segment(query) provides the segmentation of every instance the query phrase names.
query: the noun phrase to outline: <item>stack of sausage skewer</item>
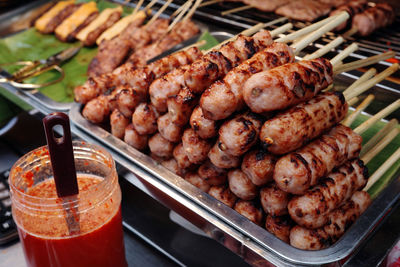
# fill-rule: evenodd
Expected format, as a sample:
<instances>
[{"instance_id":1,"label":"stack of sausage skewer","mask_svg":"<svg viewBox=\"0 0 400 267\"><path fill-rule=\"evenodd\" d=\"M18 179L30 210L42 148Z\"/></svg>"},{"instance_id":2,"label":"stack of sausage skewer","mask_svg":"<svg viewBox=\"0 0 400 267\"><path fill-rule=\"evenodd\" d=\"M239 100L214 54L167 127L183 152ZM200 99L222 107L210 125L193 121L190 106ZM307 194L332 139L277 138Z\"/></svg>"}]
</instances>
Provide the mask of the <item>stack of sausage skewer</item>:
<instances>
[{"instance_id":1,"label":"stack of sausage skewer","mask_svg":"<svg viewBox=\"0 0 400 267\"><path fill-rule=\"evenodd\" d=\"M195 47L176 53L142 68L137 69L125 74L132 91L131 101L125 102L121 99L122 90L114 89L111 93L92 98L83 109L83 115L93 122L102 123L112 111L110 119L112 133L137 149L147 151L166 167L258 224L263 220L263 213L254 199L261 198L260 202L267 213L266 228L284 240L295 239L295 230L287 231L284 237L271 226L281 227L286 221L283 216L289 214L292 221L303 227L318 229L326 226L326 218L337 212L333 208L343 204L353 208L351 218L359 216L361 212L354 213L355 206L360 211L370 200L362 193L357 193L365 184L365 166L357 158L362 140L356 132L343 125L336 125L346 116L348 107L346 100L353 102L358 93L321 92L332 83L333 73L350 67L345 63L335 68L328 60L320 58L294 62L294 55L325 32L331 30L349 17L343 12L337 17L329 18L317 26L317 33L309 34L290 47L282 43L273 43L270 32L261 30L252 37L240 36L217 49L201 55ZM331 186L332 190L339 190L334 178L344 184L348 178L358 185L339 193L342 197L326 202L319 212L323 214L315 220L306 220L315 215L315 209L308 205L310 212L299 210L300 202L305 198L312 199L315 192ZM214 99L221 109L210 109L206 100L216 92L222 92ZM98 90L96 95L109 89L104 83L101 89L97 89L99 82L86 85L86 89ZM282 41L293 41L302 36L295 33L276 39ZM318 249L335 241L332 235L321 247L315 244L304 249ZM289 168L299 173L297 180L285 174ZM198 53L198 57L188 59L189 49ZM331 61L339 64L345 55L339 55ZM346 169L345 175L332 171L338 167ZM393 55L389 53L373 60L376 62ZM399 65L393 65L385 74L395 71ZM280 207L277 212L270 208L273 203ZM355 67L365 66L371 61L363 61ZM168 62L186 62L170 67ZM374 78L373 83L385 78L382 75ZM373 85L369 81L364 91ZM296 242L289 241L292 245L300 247ZM293 131L294 135L284 134ZM335 237L341 234L336 230Z\"/></svg>"}]
</instances>

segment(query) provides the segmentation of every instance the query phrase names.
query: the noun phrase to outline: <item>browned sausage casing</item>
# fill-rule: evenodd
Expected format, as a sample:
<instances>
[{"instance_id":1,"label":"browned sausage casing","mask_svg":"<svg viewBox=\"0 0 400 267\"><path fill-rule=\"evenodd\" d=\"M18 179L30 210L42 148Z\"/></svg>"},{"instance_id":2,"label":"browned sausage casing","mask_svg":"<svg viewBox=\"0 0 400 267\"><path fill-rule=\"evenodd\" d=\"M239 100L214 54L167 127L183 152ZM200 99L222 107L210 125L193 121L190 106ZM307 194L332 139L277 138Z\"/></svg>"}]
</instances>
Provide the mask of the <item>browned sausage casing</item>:
<instances>
[{"instance_id":1,"label":"browned sausage casing","mask_svg":"<svg viewBox=\"0 0 400 267\"><path fill-rule=\"evenodd\" d=\"M260 186L264 185L273 180L273 172L276 161L276 157L267 153L263 150L256 149L258 150L253 150L246 153L244 157L242 162L241 169L250 179L255 185Z\"/></svg>"},{"instance_id":2,"label":"browned sausage casing","mask_svg":"<svg viewBox=\"0 0 400 267\"><path fill-rule=\"evenodd\" d=\"M366 184L368 179L368 170L361 160L355 159L346 163L336 170L329 174L326 178L322 179L318 185L309 189L303 196L294 196L288 205L288 211L293 220L302 226L315 229L320 227L327 223L327 214L349 199L355 191L361 190Z\"/></svg>"},{"instance_id":3,"label":"browned sausage casing","mask_svg":"<svg viewBox=\"0 0 400 267\"><path fill-rule=\"evenodd\" d=\"M230 71L227 74L222 80L216 82L206 89L206 91L201 95L200 105L205 115L208 119L217 120L225 119L226 118L244 106L243 94L242 89L244 84L249 77L254 74L263 71L268 70L287 63L294 62L294 54L291 48L287 45L283 43L274 43L259 52Z\"/></svg>"},{"instance_id":4,"label":"browned sausage casing","mask_svg":"<svg viewBox=\"0 0 400 267\"><path fill-rule=\"evenodd\" d=\"M260 190L260 198L262 207L265 212L273 216L281 216L289 213L287 208L291 195L281 190L277 187L275 183L273 183L265 187Z\"/></svg>"},{"instance_id":5,"label":"browned sausage casing","mask_svg":"<svg viewBox=\"0 0 400 267\"><path fill-rule=\"evenodd\" d=\"M232 208L234 207L235 203L237 200L237 198L232 192L226 184L225 185L221 185L211 186L208 192L208 194L220 201L226 205Z\"/></svg>"},{"instance_id":6,"label":"browned sausage casing","mask_svg":"<svg viewBox=\"0 0 400 267\"><path fill-rule=\"evenodd\" d=\"M332 66L328 59L321 58L311 60L304 60L294 63L290 63L265 71L255 74L246 81L243 90L243 97L248 107L255 113L263 113L277 110L281 110L309 100L333 82L333 75Z\"/></svg>"},{"instance_id":7,"label":"browned sausage casing","mask_svg":"<svg viewBox=\"0 0 400 267\"><path fill-rule=\"evenodd\" d=\"M258 193L258 189L251 181L244 172L243 172L239 169L235 170L228 171L228 175L229 187L232 192L241 199L246 200L251 200L257 197Z\"/></svg>"},{"instance_id":8,"label":"browned sausage casing","mask_svg":"<svg viewBox=\"0 0 400 267\"><path fill-rule=\"evenodd\" d=\"M358 156L361 148L362 137L354 132L351 128L342 125L338 125L332 129L329 133L325 134L318 139L314 141L295 152L290 153L280 158L275 165L274 174L274 179L278 186L284 191L296 194L304 194L309 187L317 184L318 180L332 171L334 167L338 167L347 161Z\"/></svg>"},{"instance_id":9,"label":"browned sausage casing","mask_svg":"<svg viewBox=\"0 0 400 267\"><path fill-rule=\"evenodd\" d=\"M256 205L254 201L240 200L238 200L234 206L234 210L236 211L254 223L258 225L261 225L264 215L261 208L260 208Z\"/></svg>"},{"instance_id":10,"label":"browned sausage casing","mask_svg":"<svg viewBox=\"0 0 400 267\"><path fill-rule=\"evenodd\" d=\"M338 240L355 220L364 212L371 202L370 196L365 191L358 191L353 194L350 200L343 205L339 207L328 215L328 223L323 227L316 229L309 229L300 226L296 226L291 229L290 236L290 244L295 247L307 250L317 250L325 248L329 246Z\"/></svg>"},{"instance_id":11,"label":"browned sausage casing","mask_svg":"<svg viewBox=\"0 0 400 267\"><path fill-rule=\"evenodd\" d=\"M393 23L395 18L395 13L393 9L389 4L385 3L378 3L373 7L369 8L362 13L357 14L353 19L352 23L353 27L357 29L359 35L364 36L370 35L374 31L380 28L385 27Z\"/></svg>"},{"instance_id":12,"label":"browned sausage casing","mask_svg":"<svg viewBox=\"0 0 400 267\"><path fill-rule=\"evenodd\" d=\"M284 112L265 122L260 131L260 140L269 151L275 154L284 154L288 152L296 150L339 122L346 116L348 108L342 93L336 92L334 93L324 93L305 103L300 104Z\"/></svg>"},{"instance_id":13,"label":"browned sausage casing","mask_svg":"<svg viewBox=\"0 0 400 267\"><path fill-rule=\"evenodd\" d=\"M272 233L274 235L278 238L287 243L289 243L289 241L290 231L294 224L294 223L288 215L280 216L274 216L268 215L266 219L265 226L268 232Z\"/></svg>"}]
</instances>

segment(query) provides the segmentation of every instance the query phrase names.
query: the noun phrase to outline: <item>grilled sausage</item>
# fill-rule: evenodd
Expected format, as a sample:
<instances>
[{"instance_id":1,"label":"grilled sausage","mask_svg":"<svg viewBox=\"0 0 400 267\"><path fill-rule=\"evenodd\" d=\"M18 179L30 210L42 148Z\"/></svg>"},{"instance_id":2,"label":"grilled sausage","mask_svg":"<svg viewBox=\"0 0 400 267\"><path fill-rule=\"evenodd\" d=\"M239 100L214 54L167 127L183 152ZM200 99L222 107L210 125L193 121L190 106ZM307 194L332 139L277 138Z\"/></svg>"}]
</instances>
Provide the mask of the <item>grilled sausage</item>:
<instances>
[{"instance_id":1,"label":"grilled sausage","mask_svg":"<svg viewBox=\"0 0 400 267\"><path fill-rule=\"evenodd\" d=\"M126 143L135 148L139 150L143 150L147 147L148 143L148 135L141 135L137 133L132 124L129 124L125 129L124 139L125 143Z\"/></svg>"},{"instance_id":2,"label":"grilled sausage","mask_svg":"<svg viewBox=\"0 0 400 267\"><path fill-rule=\"evenodd\" d=\"M242 155L246 152L257 142L257 138L262 124L262 118L251 112L247 112L237 116L233 119L226 122L220 127L219 132L219 136L220 148L226 153L234 156L238 156Z\"/></svg>"},{"instance_id":3,"label":"grilled sausage","mask_svg":"<svg viewBox=\"0 0 400 267\"><path fill-rule=\"evenodd\" d=\"M170 114L170 118L172 122L180 126L183 126L189 121L193 108L197 105L198 99L187 87L183 87L176 95L168 97L167 103L168 109L168 113Z\"/></svg>"},{"instance_id":4,"label":"grilled sausage","mask_svg":"<svg viewBox=\"0 0 400 267\"><path fill-rule=\"evenodd\" d=\"M157 125L159 133L166 139L170 141L171 142L177 143L181 140L183 132L183 128L178 125L174 124L170 118L169 112L157 118Z\"/></svg>"},{"instance_id":5,"label":"grilled sausage","mask_svg":"<svg viewBox=\"0 0 400 267\"><path fill-rule=\"evenodd\" d=\"M179 168L179 167L176 160L174 158L170 158L172 159L162 161L161 164L166 168L179 176L184 177L186 173L187 172L183 169Z\"/></svg>"},{"instance_id":6,"label":"grilled sausage","mask_svg":"<svg viewBox=\"0 0 400 267\"><path fill-rule=\"evenodd\" d=\"M200 94L210 85L217 80L222 78L226 73L246 59L251 58L255 53L272 43L272 39L270 34L268 31L262 30L254 35L253 37L248 37L240 35L234 41L226 43L217 51L212 51L208 53L202 58L194 62L186 72L184 78L186 86L195 94Z\"/></svg>"},{"instance_id":7,"label":"grilled sausage","mask_svg":"<svg viewBox=\"0 0 400 267\"><path fill-rule=\"evenodd\" d=\"M243 92L244 99L248 107L255 113L261 113L284 109L309 100L333 82L333 73L331 64L327 59L321 58L311 60L304 60L294 63L290 63L265 71L255 74L248 79L244 85Z\"/></svg>"},{"instance_id":8,"label":"grilled sausage","mask_svg":"<svg viewBox=\"0 0 400 267\"><path fill-rule=\"evenodd\" d=\"M208 192L210 188L210 185L204 180L196 173L192 172L190 172L185 175L184 179L201 190L205 192Z\"/></svg>"},{"instance_id":9,"label":"grilled sausage","mask_svg":"<svg viewBox=\"0 0 400 267\"><path fill-rule=\"evenodd\" d=\"M208 160L206 162L201 165L198 169L198 172L199 176L203 178L208 184L213 185L221 185L226 183L227 179L227 171L224 169L219 168L214 165Z\"/></svg>"},{"instance_id":10,"label":"grilled sausage","mask_svg":"<svg viewBox=\"0 0 400 267\"><path fill-rule=\"evenodd\" d=\"M119 20L123 11L121 6L114 8L107 8L102 11L98 17L94 20L86 27L79 32L76 37L79 40L86 46L93 46L96 42L97 38L106 30Z\"/></svg>"},{"instance_id":11,"label":"grilled sausage","mask_svg":"<svg viewBox=\"0 0 400 267\"><path fill-rule=\"evenodd\" d=\"M251 200L255 198L258 194L258 189L251 181L247 176L245 173L238 169L236 170L232 170L228 172L228 176L229 186L230 190L238 197L241 199L246 200Z\"/></svg>"},{"instance_id":12,"label":"grilled sausage","mask_svg":"<svg viewBox=\"0 0 400 267\"><path fill-rule=\"evenodd\" d=\"M281 216L289 213L287 208L291 195L281 190L277 187L275 183L273 183L264 187L260 190L260 198L262 207L265 212L273 216Z\"/></svg>"},{"instance_id":13,"label":"grilled sausage","mask_svg":"<svg viewBox=\"0 0 400 267\"><path fill-rule=\"evenodd\" d=\"M350 15L350 18L353 18L355 15L360 13L364 11L368 6L368 5L367 1L363 0L358 0L354 1L351 1L338 7L334 10L330 12L330 16L334 16L339 14L340 12L345 11ZM349 25L347 24L351 24L351 20L349 19L336 27L334 30L336 31L340 31L344 29Z\"/></svg>"},{"instance_id":14,"label":"grilled sausage","mask_svg":"<svg viewBox=\"0 0 400 267\"><path fill-rule=\"evenodd\" d=\"M206 118L203 114L202 110L198 105L193 111L190 118L190 123L191 127L201 138L206 139L214 137L218 134L218 127L217 123L213 120L210 120Z\"/></svg>"},{"instance_id":15,"label":"grilled sausage","mask_svg":"<svg viewBox=\"0 0 400 267\"><path fill-rule=\"evenodd\" d=\"M288 63L293 62L295 58L292 49L287 45L283 43L274 43L262 50L227 73L227 74L221 81L217 81L205 90L200 99L200 105L207 119L218 120L225 119L236 111L240 110L244 105L243 94L242 89L245 82L252 75L259 72L271 69L278 66Z\"/></svg>"},{"instance_id":16,"label":"grilled sausage","mask_svg":"<svg viewBox=\"0 0 400 267\"><path fill-rule=\"evenodd\" d=\"M288 215L280 216L274 216L268 215L266 219L265 226L266 230L274 235L286 243L290 243L289 242L290 231L294 224L290 217Z\"/></svg>"},{"instance_id":17,"label":"grilled sausage","mask_svg":"<svg viewBox=\"0 0 400 267\"><path fill-rule=\"evenodd\" d=\"M35 28L42 33L47 34L54 32L57 26L58 26L69 16L78 9L80 5L75 5L73 0L68 1L62 1L58 2L40 17L40 18L35 21Z\"/></svg>"},{"instance_id":18,"label":"grilled sausage","mask_svg":"<svg viewBox=\"0 0 400 267\"><path fill-rule=\"evenodd\" d=\"M393 8L389 4L385 3L379 3L372 7L365 10L365 11L354 16L352 23L353 27L357 29L359 35L364 36L370 35L374 31L380 28L385 27L393 23L395 18L395 13Z\"/></svg>"},{"instance_id":19,"label":"grilled sausage","mask_svg":"<svg viewBox=\"0 0 400 267\"><path fill-rule=\"evenodd\" d=\"M116 104L118 109L123 115L127 117L131 117L136 106L140 103L146 100L146 95L136 89L132 88L124 88L117 91L116 96Z\"/></svg>"},{"instance_id":20,"label":"grilled sausage","mask_svg":"<svg viewBox=\"0 0 400 267\"><path fill-rule=\"evenodd\" d=\"M253 150L245 154L242 162L241 169L248 176L252 183L258 186L264 185L273 180L273 172L276 161L276 158L272 155L269 154L262 150L256 149L258 150Z\"/></svg>"},{"instance_id":21,"label":"grilled sausage","mask_svg":"<svg viewBox=\"0 0 400 267\"><path fill-rule=\"evenodd\" d=\"M316 186L311 188L302 196L294 196L288 205L288 211L293 220L302 226L315 229L320 227L327 223L328 218L327 214L349 199L355 191L361 190L366 184L368 179L368 170L361 160L356 159L346 163L336 170L331 173Z\"/></svg>"},{"instance_id":22,"label":"grilled sausage","mask_svg":"<svg viewBox=\"0 0 400 267\"><path fill-rule=\"evenodd\" d=\"M226 184L222 185L217 185L211 186L208 192L209 195L215 198L223 203L228 206L232 208L233 208L236 202L237 198L232 192Z\"/></svg>"},{"instance_id":23,"label":"grilled sausage","mask_svg":"<svg viewBox=\"0 0 400 267\"><path fill-rule=\"evenodd\" d=\"M186 155L187 155L190 162L196 164L200 164L207 159L207 157L208 153L211 148L211 144L209 140L205 140L200 138L194 131L194 130L190 128L185 130L183 135L182 138L182 144Z\"/></svg>"},{"instance_id":24,"label":"grilled sausage","mask_svg":"<svg viewBox=\"0 0 400 267\"><path fill-rule=\"evenodd\" d=\"M121 113L116 109L114 109L110 116L111 133L118 138L123 139L124 137L126 127L130 124L130 120L127 118Z\"/></svg>"},{"instance_id":25,"label":"grilled sausage","mask_svg":"<svg viewBox=\"0 0 400 267\"><path fill-rule=\"evenodd\" d=\"M254 201L240 200L239 200L235 203L234 210L236 211L254 223L261 226L264 215L261 208L260 208L256 205Z\"/></svg>"},{"instance_id":26,"label":"grilled sausage","mask_svg":"<svg viewBox=\"0 0 400 267\"><path fill-rule=\"evenodd\" d=\"M171 158L173 154L174 144L170 142L164 138L158 133L157 133L151 137L148 142L148 147L149 145L150 150L154 155L163 159L167 159Z\"/></svg>"},{"instance_id":27,"label":"grilled sausage","mask_svg":"<svg viewBox=\"0 0 400 267\"><path fill-rule=\"evenodd\" d=\"M278 186L284 191L296 194L304 194L309 187L315 185L319 179L325 176L332 171L334 167L338 167L347 161L358 156L361 148L362 138L351 129L342 125L338 125L332 129L329 133L325 134L318 139L314 141L295 152L293 152L282 157L277 161L274 171L274 179Z\"/></svg>"},{"instance_id":28,"label":"grilled sausage","mask_svg":"<svg viewBox=\"0 0 400 267\"><path fill-rule=\"evenodd\" d=\"M366 209L369 205L371 201L370 196L365 191L359 191L354 193L350 200L330 213L327 220L329 223L322 227L317 229L309 229L299 226L293 227L290 232L290 244L297 248L308 250L317 250L325 248L337 241L344 233Z\"/></svg>"},{"instance_id":29,"label":"grilled sausage","mask_svg":"<svg viewBox=\"0 0 400 267\"><path fill-rule=\"evenodd\" d=\"M159 115L155 108L150 104L146 103L142 103L137 106L132 116L132 123L138 133L142 135L151 134L155 133L157 130L157 119Z\"/></svg>"},{"instance_id":30,"label":"grilled sausage","mask_svg":"<svg viewBox=\"0 0 400 267\"><path fill-rule=\"evenodd\" d=\"M213 164L218 167L226 169L238 167L240 164L240 157L230 155L223 150L221 149L222 145L218 140L210 150L208 154L208 157Z\"/></svg>"},{"instance_id":31,"label":"grilled sausage","mask_svg":"<svg viewBox=\"0 0 400 267\"><path fill-rule=\"evenodd\" d=\"M186 169L190 168L193 164L190 162L188 157L183 147L182 143L180 143L174 148L173 152L173 156L177 162L179 168Z\"/></svg>"},{"instance_id":32,"label":"grilled sausage","mask_svg":"<svg viewBox=\"0 0 400 267\"><path fill-rule=\"evenodd\" d=\"M344 99L343 94L339 92L333 93L324 93L305 103L300 104L284 112L265 122L260 131L260 140L269 151L275 154L284 154L294 150L302 146L310 140L318 136L323 132L342 120L347 115L348 106Z\"/></svg>"}]
</instances>

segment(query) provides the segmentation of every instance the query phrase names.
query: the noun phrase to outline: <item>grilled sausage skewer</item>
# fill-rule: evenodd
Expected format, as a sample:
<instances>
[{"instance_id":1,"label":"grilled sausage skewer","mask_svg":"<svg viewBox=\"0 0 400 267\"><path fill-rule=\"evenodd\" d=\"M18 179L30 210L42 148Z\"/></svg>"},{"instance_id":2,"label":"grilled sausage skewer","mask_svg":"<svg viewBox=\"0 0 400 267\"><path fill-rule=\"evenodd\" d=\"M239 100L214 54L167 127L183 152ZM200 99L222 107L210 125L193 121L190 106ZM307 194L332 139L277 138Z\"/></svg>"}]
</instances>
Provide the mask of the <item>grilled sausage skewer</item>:
<instances>
[{"instance_id":1,"label":"grilled sausage skewer","mask_svg":"<svg viewBox=\"0 0 400 267\"><path fill-rule=\"evenodd\" d=\"M324 93L307 103L301 104L292 108L265 122L260 133L260 140L270 152L277 154L284 154L288 152L293 151L331 127L343 119L347 111L347 104L344 102L354 97L363 92L388 76L393 72L398 69L398 64L394 64L386 70L366 82L361 84L356 88L352 88L351 91L346 90L343 92L344 96L340 93Z\"/></svg>"},{"instance_id":2,"label":"grilled sausage skewer","mask_svg":"<svg viewBox=\"0 0 400 267\"><path fill-rule=\"evenodd\" d=\"M327 219L330 223L318 229L309 229L299 226L293 227L290 232L290 244L295 247L308 250L317 250L325 248L332 244L342 236L347 228L364 212L371 202L369 195L365 192L359 191L354 193L350 200L340 207L339 207L329 215Z\"/></svg>"}]
</instances>

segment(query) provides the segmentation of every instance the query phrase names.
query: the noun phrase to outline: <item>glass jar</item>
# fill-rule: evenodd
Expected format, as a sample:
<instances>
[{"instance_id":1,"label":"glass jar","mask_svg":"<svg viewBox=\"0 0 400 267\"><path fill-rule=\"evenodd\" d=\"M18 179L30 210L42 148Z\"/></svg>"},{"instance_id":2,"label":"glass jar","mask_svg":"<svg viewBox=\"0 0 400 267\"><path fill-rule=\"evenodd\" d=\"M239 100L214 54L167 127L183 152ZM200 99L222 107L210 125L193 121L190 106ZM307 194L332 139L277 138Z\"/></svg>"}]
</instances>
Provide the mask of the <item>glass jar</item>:
<instances>
[{"instance_id":1,"label":"glass jar","mask_svg":"<svg viewBox=\"0 0 400 267\"><path fill-rule=\"evenodd\" d=\"M75 164L79 189L79 195L63 198L57 197L47 145L34 150L25 155L16 162L10 172L9 180L11 195L13 217L17 225L25 256L28 266L127 266L124 249L121 210L121 194L114 162L110 154L103 148L80 141L74 141L73 145ZM71 230L71 218L78 227Z\"/></svg>"}]
</instances>

